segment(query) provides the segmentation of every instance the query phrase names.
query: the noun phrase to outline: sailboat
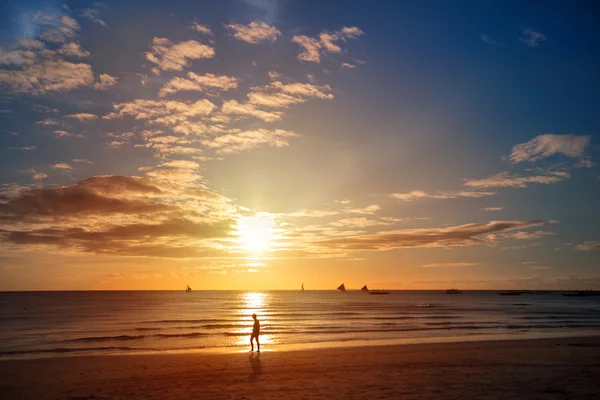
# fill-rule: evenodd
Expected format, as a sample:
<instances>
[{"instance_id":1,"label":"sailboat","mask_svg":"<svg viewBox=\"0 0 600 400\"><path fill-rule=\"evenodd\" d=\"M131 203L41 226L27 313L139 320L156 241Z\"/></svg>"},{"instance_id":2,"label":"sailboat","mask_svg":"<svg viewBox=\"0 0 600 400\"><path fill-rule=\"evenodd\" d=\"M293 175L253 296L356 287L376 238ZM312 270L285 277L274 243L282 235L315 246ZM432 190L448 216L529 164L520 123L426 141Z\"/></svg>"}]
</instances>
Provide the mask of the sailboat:
<instances>
[{"instance_id":1,"label":"sailboat","mask_svg":"<svg viewBox=\"0 0 600 400\"><path fill-rule=\"evenodd\" d=\"M364 285L361 289L361 291L368 292L369 290L367 287L367 285Z\"/></svg>"},{"instance_id":2,"label":"sailboat","mask_svg":"<svg viewBox=\"0 0 600 400\"><path fill-rule=\"evenodd\" d=\"M301 288L301 292L303 292L305 290L304 287L303 283L302 282Z\"/></svg>"},{"instance_id":3,"label":"sailboat","mask_svg":"<svg viewBox=\"0 0 600 400\"><path fill-rule=\"evenodd\" d=\"M191 292L192 290L188 284L185 290L187 292Z\"/></svg>"},{"instance_id":4,"label":"sailboat","mask_svg":"<svg viewBox=\"0 0 600 400\"><path fill-rule=\"evenodd\" d=\"M337 289L337 290L344 291L346 290L345 287L344 283L342 283Z\"/></svg>"}]
</instances>

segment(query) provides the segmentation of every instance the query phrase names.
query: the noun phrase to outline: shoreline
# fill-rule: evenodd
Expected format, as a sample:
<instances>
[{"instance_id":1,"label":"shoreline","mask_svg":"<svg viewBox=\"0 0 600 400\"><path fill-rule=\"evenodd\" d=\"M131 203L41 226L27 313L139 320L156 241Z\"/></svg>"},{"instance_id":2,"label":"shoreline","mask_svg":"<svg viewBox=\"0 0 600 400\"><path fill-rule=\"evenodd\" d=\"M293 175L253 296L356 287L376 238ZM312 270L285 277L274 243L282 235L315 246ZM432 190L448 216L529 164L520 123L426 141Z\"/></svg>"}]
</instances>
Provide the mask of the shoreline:
<instances>
[{"instance_id":1,"label":"shoreline","mask_svg":"<svg viewBox=\"0 0 600 400\"><path fill-rule=\"evenodd\" d=\"M278 351L221 353L152 354L119 356L96 356L0 361L0 397L8 399L77 399L150 398L215 399L256 397L297 399L314 398L380 398L495 398L499 399L560 398L592 399L600 397L600 388L592 384L600 379L600 335L593 337L412 344Z\"/></svg>"},{"instance_id":2,"label":"shoreline","mask_svg":"<svg viewBox=\"0 0 600 400\"><path fill-rule=\"evenodd\" d=\"M600 337L598 330L582 330L573 332L528 332L488 334L478 334L447 336L421 337L407 337L401 338L335 341L329 341L287 344L276 344L262 343L263 352L287 352L308 350L367 347L396 346L427 344L448 344L482 342L496 342L522 340L532 340ZM243 345L223 347L215 347L155 350L123 350L119 349L114 351L106 350L102 353L91 351L80 351L74 350L38 352L0 356L0 363L5 361L59 359L90 357L123 357L149 355L165 355L206 354L233 354L246 352L249 346Z\"/></svg>"}]
</instances>

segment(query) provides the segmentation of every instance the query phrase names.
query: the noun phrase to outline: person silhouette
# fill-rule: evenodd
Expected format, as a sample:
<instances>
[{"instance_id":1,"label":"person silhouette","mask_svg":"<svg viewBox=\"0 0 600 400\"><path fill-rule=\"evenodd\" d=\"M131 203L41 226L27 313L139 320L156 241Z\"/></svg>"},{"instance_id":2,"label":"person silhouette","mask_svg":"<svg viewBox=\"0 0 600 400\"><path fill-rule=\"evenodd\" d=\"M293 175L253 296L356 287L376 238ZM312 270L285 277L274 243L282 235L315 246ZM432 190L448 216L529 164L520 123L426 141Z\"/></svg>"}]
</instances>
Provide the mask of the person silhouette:
<instances>
[{"instance_id":1,"label":"person silhouette","mask_svg":"<svg viewBox=\"0 0 600 400\"><path fill-rule=\"evenodd\" d=\"M251 348L250 352L254 352L254 348L253 339L257 340L256 341L257 347L257 351L260 352L259 333L260 335L260 323L258 319L257 318L256 314L253 314L252 317L254 319L254 323L252 333L250 338Z\"/></svg>"}]
</instances>

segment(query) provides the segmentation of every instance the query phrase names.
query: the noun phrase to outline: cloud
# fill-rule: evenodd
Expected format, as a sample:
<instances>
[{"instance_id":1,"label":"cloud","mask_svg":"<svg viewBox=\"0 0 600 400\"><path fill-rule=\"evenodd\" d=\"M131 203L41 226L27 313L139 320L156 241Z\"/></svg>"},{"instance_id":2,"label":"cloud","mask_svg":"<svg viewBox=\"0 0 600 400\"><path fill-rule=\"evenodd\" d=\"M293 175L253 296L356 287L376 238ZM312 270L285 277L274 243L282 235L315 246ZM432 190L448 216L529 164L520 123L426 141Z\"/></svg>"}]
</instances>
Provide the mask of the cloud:
<instances>
[{"instance_id":1,"label":"cloud","mask_svg":"<svg viewBox=\"0 0 600 400\"><path fill-rule=\"evenodd\" d=\"M389 225L394 222L388 221L380 221L364 218L366 217L359 217L357 218L346 218L335 221L330 223L329 225L337 227L352 227L363 228L373 226Z\"/></svg>"},{"instance_id":2,"label":"cloud","mask_svg":"<svg viewBox=\"0 0 600 400\"><path fill-rule=\"evenodd\" d=\"M98 119L98 116L94 114L86 113L77 113L79 114L74 114L68 115L65 117L78 120L80 122L88 122L93 121Z\"/></svg>"},{"instance_id":3,"label":"cloud","mask_svg":"<svg viewBox=\"0 0 600 400\"><path fill-rule=\"evenodd\" d=\"M27 146L23 147L10 147L7 149L13 150L28 151L32 151L37 149L37 146Z\"/></svg>"},{"instance_id":4,"label":"cloud","mask_svg":"<svg viewBox=\"0 0 600 400\"><path fill-rule=\"evenodd\" d=\"M332 32L321 32L318 38L314 38L304 35L296 35L292 37L291 42L296 43L305 49L298 55L298 59L302 61L320 63L321 55L327 53L339 53L343 50L334 42L343 41L350 39L356 39L364 34L362 30L356 27L345 27L340 30ZM349 66L350 64L344 63Z\"/></svg>"},{"instance_id":5,"label":"cloud","mask_svg":"<svg viewBox=\"0 0 600 400\"><path fill-rule=\"evenodd\" d=\"M543 34L534 30L533 28L527 28L521 32L525 36L518 39L523 42L530 47L534 47L538 46L540 42L548 40L544 34Z\"/></svg>"},{"instance_id":6,"label":"cloud","mask_svg":"<svg viewBox=\"0 0 600 400\"><path fill-rule=\"evenodd\" d=\"M332 249L355 250L369 250L382 251L400 248L433 247L461 247L482 244L493 245L504 238L497 236L488 236L492 234L522 229L543 225L544 221L492 221L488 223L473 223L464 225L435 228L409 229L381 232L374 234L335 239L322 240L315 243L320 246Z\"/></svg>"},{"instance_id":7,"label":"cloud","mask_svg":"<svg viewBox=\"0 0 600 400\"><path fill-rule=\"evenodd\" d=\"M94 85L95 90L106 90L110 87L114 85L117 81L116 77L114 77L108 74L100 74L99 79Z\"/></svg>"},{"instance_id":8,"label":"cloud","mask_svg":"<svg viewBox=\"0 0 600 400\"><path fill-rule=\"evenodd\" d=\"M52 166L53 169L72 170L73 169L69 164L65 163L57 163Z\"/></svg>"},{"instance_id":9,"label":"cloud","mask_svg":"<svg viewBox=\"0 0 600 400\"><path fill-rule=\"evenodd\" d=\"M151 51L146 53L146 59L153 63L157 64L159 69L165 71L173 70L174 71L181 71L186 67L190 65L190 60L207 58L205 59L209 59L215 56L215 50L211 47L193 40L186 41L174 44L168 39L164 38L155 37L152 42L152 46Z\"/></svg>"},{"instance_id":10,"label":"cloud","mask_svg":"<svg viewBox=\"0 0 600 400\"><path fill-rule=\"evenodd\" d=\"M169 94L173 94L180 91L203 91L207 89L212 89L225 91L237 88L238 84L238 80L236 78L220 75L216 75L208 73L203 75L199 75L189 71L188 75L189 79L178 77L172 79L165 84L159 91L159 96L163 97Z\"/></svg>"},{"instance_id":11,"label":"cloud","mask_svg":"<svg viewBox=\"0 0 600 400\"><path fill-rule=\"evenodd\" d=\"M216 106L207 99L202 99L194 102L151 100L136 99L127 103L118 103L113 106L116 112L111 114L105 115L102 119L113 119L128 116L134 117L137 120L150 120L153 124L172 125L188 120L188 118L205 116L211 114Z\"/></svg>"},{"instance_id":12,"label":"cloud","mask_svg":"<svg viewBox=\"0 0 600 400\"><path fill-rule=\"evenodd\" d=\"M93 164L95 163L86 159L72 159L71 161L75 163L82 163L89 164Z\"/></svg>"},{"instance_id":13,"label":"cloud","mask_svg":"<svg viewBox=\"0 0 600 400\"><path fill-rule=\"evenodd\" d=\"M352 69L356 68L356 66L348 63L342 63L341 66L343 68Z\"/></svg>"},{"instance_id":14,"label":"cloud","mask_svg":"<svg viewBox=\"0 0 600 400\"><path fill-rule=\"evenodd\" d=\"M581 251L587 251L600 250L600 242L596 241L587 241L582 244L576 246L575 249Z\"/></svg>"},{"instance_id":15,"label":"cloud","mask_svg":"<svg viewBox=\"0 0 600 400\"><path fill-rule=\"evenodd\" d=\"M78 58L87 57L91 55L88 51L83 51L79 43L72 42L63 45L57 50L58 54L68 57L73 57Z\"/></svg>"},{"instance_id":16,"label":"cloud","mask_svg":"<svg viewBox=\"0 0 600 400\"><path fill-rule=\"evenodd\" d=\"M73 63L59 59L57 60L47 60L40 63L27 66L21 70L0 70L0 86L8 87L17 92L37 93L41 93L49 91L66 91L78 88L92 85L93 81L93 75L90 65L79 63Z\"/></svg>"},{"instance_id":17,"label":"cloud","mask_svg":"<svg viewBox=\"0 0 600 400\"><path fill-rule=\"evenodd\" d=\"M481 179L470 179L466 180L465 185L470 187L481 188L501 187L526 188L530 183L552 184L571 178L569 173L558 171L554 172L548 171L542 175L523 176L515 175L511 175L506 171Z\"/></svg>"},{"instance_id":18,"label":"cloud","mask_svg":"<svg viewBox=\"0 0 600 400\"><path fill-rule=\"evenodd\" d=\"M234 37L245 42L252 44L256 44L266 42L272 43L276 41L277 37L281 35L281 32L273 26L270 26L263 22L253 21L247 25L231 24L226 25L227 28L235 32Z\"/></svg>"},{"instance_id":19,"label":"cloud","mask_svg":"<svg viewBox=\"0 0 600 400\"><path fill-rule=\"evenodd\" d=\"M485 34L481 34L483 35L480 35L481 40L486 43L493 46L499 46L502 44L493 40L492 40L490 36Z\"/></svg>"},{"instance_id":20,"label":"cloud","mask_svg":"<svg viewBox=\"0 0 600 400\"><path fill-rule=\"evenodd\" d=\"M445 262L441 263L435 263L422 265L421 267L426 268L432 268L457 267L466 267L479 266L480 264L481 263L463 262Z\"/></svg>"},{"instance_id":21,"label":"cloud","mask_svg":"<svg viewBox=\"0 0 600 400\"><path fill-rule=\"evenodd\" d=\"M190 28L191 29L208 36L214 36L211 30L206 26L198 23L194 23Z\"/></svg>"},{"instance_id":22,"label":"cloud","mask_svg":"<svg viewBox=\"0 0 600 400\"><path fill-rule=\"evenodd\" d=\"M407 193L395 193L388 195L391 197L400 200L407 201L411 201L419 199L429 198L434 199L453 199L462 197L471 198L480 198L480 197L496 195L496 192L474 192L470 191L450 192L442 192L435 194L428 193L421 191L414 191Z\"/></svg>"},{"instance_id":23,"label":"cloud","mask_svg":"<svg viewBox=\"0 0 600 400\"><path fill-rule=\"evenodd\" d=\"M93 22L98 24L102 26L106 26L105 22L99 18L100 12L98 9L91 8L87 8L87 9L82 10L81 15L84 18L86 18Z\"/></svg>"},{"instance_id":24,"label":"cloud","mask_svg":"<svg viewBox=\"0 0 600 400\"><path fill-rule=\"evenodd\" d=\"M482 211L486 211L491 212L501 211L504 210L504 207L487 207L485 208L481 208Z\"/></svg>"},{"instance_id":25,"label":"cloud","mask_svg":"<svg viewBox=\"0 0 600 400\"><path fill-rule=\"evenodd\" d=\"M585 157L585 150L590 146L591 137L586 135L558 134L544 134L536 137L525 143L514 146L509 158L513 165L522 162L533 162L550 157L557 154L562 154L568 157L579 159L581 163L585 164L590 163Z\"/></svg>"},{"instance_id":26,"label":"cloud","mask_svg":"<svg viewBox=\"0 0 600 400\"><path fill-rule=\"evenodd\" d=\"M231 154L266 146L271 147L284 147L289 145L289 138L299 136L293 132L277 129L278 130L259 129L255 129L234 134L230 134L217 137L215 139L201 141L207 147L217 149L217 154Z\"/></svg>"},{"instance_id":27,"label":"cloud","mask_svg":"<svg viewBox=\"0 0 600 400\"><path fill-rule=\"evenodd\" d=\"M242 104L235 100L230 100L223 103L221 111L225 114L229 115L252 116L256 118L260 119L266 122L272 122L277 121L282 119L283 113L275 111L276 112L268 112L257 108L251 104Z\"/></svg>"},{"instance_id":28,"label":"cloud","mask_svg":"<svg viewBox=\"0 0 600 400\"><path fill-rule=\"evenodd\" d=\"M320 53L321 48L321 44L319 40L311 38L307 36L303 35L297 35L292 38L291 41L303 47L304 49L300 54L299 52L298 59L301 61L320 63L321 54Z\"/></svg>"},{"instance_id":29,"label":"cloud","mask_svg":"<svg viewBox=\"0 0 600 400\"><path fill-rule=\"evenodd\" d=\"M29 170L20 171L28 174L35 180L40 180L48 178L48 175L45 173L36 171L35 169L27 169ZM0 204L0 207L4 206Z\"/></svg>"},{"instance_id":30,"label":"cloud","mask_svg":"<svg viewBox=\"0 0 600 400\"><path fill-rule=\"evenodd\" d=\"M54 130L53 133L56 137L62 137L75 136L68 132L63 130Z\"/></svg>"}]
</instances>

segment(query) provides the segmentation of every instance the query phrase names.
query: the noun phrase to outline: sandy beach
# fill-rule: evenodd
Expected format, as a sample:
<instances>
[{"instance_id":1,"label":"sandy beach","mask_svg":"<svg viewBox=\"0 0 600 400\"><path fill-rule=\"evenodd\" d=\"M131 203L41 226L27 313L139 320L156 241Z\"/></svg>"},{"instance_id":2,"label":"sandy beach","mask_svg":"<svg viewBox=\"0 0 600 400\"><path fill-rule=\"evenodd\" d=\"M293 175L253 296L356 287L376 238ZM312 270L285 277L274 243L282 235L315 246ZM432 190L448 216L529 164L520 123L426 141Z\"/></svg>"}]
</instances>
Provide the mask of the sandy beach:
<instances>
[{"instance_id":1,"label":"sandy beach","mask_svg":"<svg viewBox=\"0 0 600 400\"><path fill-rule=\"evenodd\" d=\"M333 348L298 351L265 351L261 353L187 354L81 357L6 361L0 362L0 399L251 399L255 398L276 399L371 399L390 398L415 399L600 399L600 337L481 342Z\"/></svg>"}]
</instances>

